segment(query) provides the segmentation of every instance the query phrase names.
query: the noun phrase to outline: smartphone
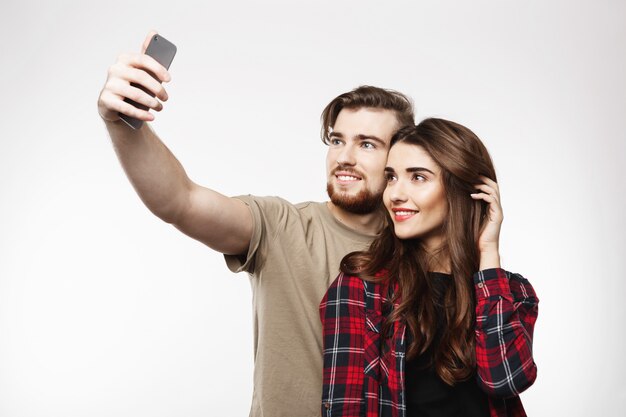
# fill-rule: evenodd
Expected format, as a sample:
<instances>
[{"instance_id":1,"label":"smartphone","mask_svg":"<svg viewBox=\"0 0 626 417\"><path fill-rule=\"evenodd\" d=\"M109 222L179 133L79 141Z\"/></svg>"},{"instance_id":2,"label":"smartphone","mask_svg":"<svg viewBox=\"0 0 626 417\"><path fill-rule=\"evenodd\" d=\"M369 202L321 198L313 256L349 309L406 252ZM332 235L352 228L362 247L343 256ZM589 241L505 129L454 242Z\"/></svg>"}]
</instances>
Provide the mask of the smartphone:
<instances>
[{"instance_id":1,"label":"smartphone","mask_svg":"<svg viewBox=\"0 0 626 417\"><path fill-rule=\"evenodd\" d=\"M168 70L177 50L176 46L165 38L158 34L155 34L152 38L145 52L145 53L153 58ZM124 114L118 113L121 119L134 129L140 129L144 122ZM138 108L144 110L148 110L148 107L134 101L125 97L125 101ZM154 98L154 94L143 87L135 83L131 83L131 85L144 91ZM149 72L155 79L158 78Z\"/></svg>"}]
</instances>

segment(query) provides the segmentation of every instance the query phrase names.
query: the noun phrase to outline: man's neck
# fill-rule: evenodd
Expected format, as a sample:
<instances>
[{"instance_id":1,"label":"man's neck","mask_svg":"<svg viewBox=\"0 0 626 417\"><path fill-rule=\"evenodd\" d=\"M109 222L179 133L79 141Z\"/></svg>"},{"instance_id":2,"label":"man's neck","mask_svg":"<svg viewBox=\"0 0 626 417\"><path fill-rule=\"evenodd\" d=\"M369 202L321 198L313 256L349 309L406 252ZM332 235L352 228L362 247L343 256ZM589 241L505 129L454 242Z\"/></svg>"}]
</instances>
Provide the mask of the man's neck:
<instances>
[{"instance_id":1,"label":"man's neck","mask_svg":"<svg viewBox=\"0 0 626 417\"><path fill-rule=\"evenodd\" d=\"M367 214L357 214L349 212L334 204L328 200L327 205L332 215L341 223L352 229L361 233L372 235L379 233L382 228L384 221L383 212L379 209Z\"/></svg>"}]
</instances>

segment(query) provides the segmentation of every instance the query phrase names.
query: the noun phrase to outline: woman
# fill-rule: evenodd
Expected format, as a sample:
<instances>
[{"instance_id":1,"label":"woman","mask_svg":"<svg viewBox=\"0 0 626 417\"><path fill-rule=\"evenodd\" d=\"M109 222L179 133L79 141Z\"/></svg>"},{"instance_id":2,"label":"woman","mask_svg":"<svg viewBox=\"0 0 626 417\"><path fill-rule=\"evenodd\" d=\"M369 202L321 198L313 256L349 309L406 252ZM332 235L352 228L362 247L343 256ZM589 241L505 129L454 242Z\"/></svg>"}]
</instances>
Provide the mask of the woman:
<instances>
[{"instance_id":1,"label":"woman","mask_svg":"<svg viewBox=\"0 0 626 417\"><path fill-rule=\"evenodd\" d=\"M461 125L441 119L426 119L418 125L400 130L392 140L386 169L387 185L383 198L389 224L367 251L351 253L342 260L341 273L329 289L320 305L324 336L324 380L322 410L323 416L485 416L526 416L518 395L535 381L536 369L532 356L532 339L538 300L530 283L524 277L501 270L498 247L500 227L503 218L495 172L490 156L478 137Z\"/></svg>"}]
</instances>

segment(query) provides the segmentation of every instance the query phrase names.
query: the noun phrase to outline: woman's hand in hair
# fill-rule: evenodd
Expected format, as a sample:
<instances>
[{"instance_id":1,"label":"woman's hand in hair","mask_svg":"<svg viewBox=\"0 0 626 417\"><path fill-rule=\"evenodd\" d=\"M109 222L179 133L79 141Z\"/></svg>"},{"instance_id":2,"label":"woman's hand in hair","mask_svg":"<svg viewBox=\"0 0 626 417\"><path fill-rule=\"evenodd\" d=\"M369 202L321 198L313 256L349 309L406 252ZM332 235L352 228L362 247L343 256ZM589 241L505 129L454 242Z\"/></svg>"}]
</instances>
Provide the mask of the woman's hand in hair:
<instances>
[{"instance_id":1,"label":"woman's hand in hair","mask_svg":"<svg viewBox=\"0 0 626 417\"><path fill-rule=\"evenodd\" d=\"M503 219L503 213L500 201L500 196L498 184L494 181L486 177L480 176L484 183L475 185L478 192L470 195L473 199L485 201L488 205L488 219L481 232L478 242L478 247L480 254L480 269L500 268L499 245L499 239L500 231Z\"/></svg>"}]
</instances>

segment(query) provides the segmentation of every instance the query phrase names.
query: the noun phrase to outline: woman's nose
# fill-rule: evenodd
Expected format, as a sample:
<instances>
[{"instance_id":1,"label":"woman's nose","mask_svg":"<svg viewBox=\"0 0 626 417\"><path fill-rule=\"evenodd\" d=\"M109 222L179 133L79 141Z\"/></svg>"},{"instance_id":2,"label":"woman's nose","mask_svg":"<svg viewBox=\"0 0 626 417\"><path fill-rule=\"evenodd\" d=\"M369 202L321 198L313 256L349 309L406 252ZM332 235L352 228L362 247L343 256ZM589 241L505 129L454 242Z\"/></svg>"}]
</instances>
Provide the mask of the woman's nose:
<instances>
[{"instance_id":1,"label":"woman's nose","mask_svg":"<svg viewBox=\"0 0 626 417\"><path fill-rule=\"evenodd\" d=\"M395 203L401 203L407 201L406 193L402 181L396 181L395 183L389 186L389 192L388 194L391 201Z\"/></svg>"}]
</instances>

